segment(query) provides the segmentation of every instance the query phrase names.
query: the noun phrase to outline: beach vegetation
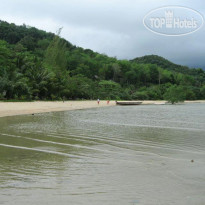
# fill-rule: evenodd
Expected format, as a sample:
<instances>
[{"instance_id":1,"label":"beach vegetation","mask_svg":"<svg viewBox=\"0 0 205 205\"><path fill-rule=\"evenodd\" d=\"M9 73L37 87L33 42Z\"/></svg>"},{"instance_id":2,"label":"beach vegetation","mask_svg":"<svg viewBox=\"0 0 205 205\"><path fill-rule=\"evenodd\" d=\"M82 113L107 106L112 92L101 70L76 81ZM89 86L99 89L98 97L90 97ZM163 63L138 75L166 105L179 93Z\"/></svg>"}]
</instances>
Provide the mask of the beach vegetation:
<instances>
[{"instance_id":1,"label":"beach vegetation","mask_svg":"<svg viewBox=\"0 0 205 205\"><path fill-rule=\"evenodd\" d=\"M7 100L44 100L97 99L105 99L114 100L118 99L127 100L161 100L166 99L174 103L182 99L190 100L205 99L205 73L203 69L199 68L189 68L185 66L177 65L161 57L154 55L145 56L131 60L119 60L114 57L110 57L104 54L100 54L89 49L84 49L71 44L71 43L57 35L24 25L18 26L0 20L0 99Z\"/></svg>"}]
</instances>

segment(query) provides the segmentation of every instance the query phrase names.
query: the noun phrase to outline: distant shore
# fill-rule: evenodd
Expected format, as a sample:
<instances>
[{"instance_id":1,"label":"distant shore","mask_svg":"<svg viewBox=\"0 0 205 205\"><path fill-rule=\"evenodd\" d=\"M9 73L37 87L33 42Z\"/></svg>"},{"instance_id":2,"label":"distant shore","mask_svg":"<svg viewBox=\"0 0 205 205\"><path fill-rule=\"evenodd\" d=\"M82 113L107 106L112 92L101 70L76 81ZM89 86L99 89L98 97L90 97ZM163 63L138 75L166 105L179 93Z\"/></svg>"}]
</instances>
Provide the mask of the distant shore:
<instances>
[{"instance_id":1,"label":"distant shore","mask_svg":"<svg viewBox=\"0 0 205 205\"><path fill-rule=\"evenodd\" d=\"M0 117L12 116L19 115L33 114L50 112L65 111L74 110L85 109L103 107L115 106L116 105L115 101L110 101L108 105L106 101L100 101L100 103L98 106L97 101L67 101L63 102L57 101L47 101L49 102L41 101L36 101L34 102L0 102ZM153 104L158 105L164 104L167 102L162 100L161 100L159 101L143 101L142 105L149 105ZM199 100L197 101L185 101L185 103L205 103L205 100Z\"/></svg>"}]
</instances>

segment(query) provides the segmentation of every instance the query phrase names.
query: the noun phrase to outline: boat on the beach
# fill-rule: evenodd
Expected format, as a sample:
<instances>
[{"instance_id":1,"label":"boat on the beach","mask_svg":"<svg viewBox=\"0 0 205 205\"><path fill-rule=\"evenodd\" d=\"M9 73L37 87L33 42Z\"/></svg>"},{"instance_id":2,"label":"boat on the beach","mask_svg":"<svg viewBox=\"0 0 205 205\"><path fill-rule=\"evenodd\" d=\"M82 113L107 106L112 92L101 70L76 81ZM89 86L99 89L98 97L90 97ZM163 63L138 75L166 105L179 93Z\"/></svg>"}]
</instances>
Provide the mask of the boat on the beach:
<instances>
[{"instance_id":1,"label":"boat on the beach","mask_svg":"<svg viewBox=\"0 0 205 205\"><path fill-rule=\"evenodd\" d=\"M122 105L124 106L129 105L141 105L142 103L143 102L133 101L116 101L116 105Z\"/></svg>"}]
</instances>

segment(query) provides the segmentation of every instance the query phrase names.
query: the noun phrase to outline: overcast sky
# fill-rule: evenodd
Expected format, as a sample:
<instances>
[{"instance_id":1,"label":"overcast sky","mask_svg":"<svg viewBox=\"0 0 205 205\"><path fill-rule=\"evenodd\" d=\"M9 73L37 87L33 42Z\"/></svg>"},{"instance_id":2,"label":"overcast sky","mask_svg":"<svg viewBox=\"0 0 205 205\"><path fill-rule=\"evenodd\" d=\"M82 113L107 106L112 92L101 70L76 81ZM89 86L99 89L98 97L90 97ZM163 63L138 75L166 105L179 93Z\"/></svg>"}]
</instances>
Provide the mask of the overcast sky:
<instances>
[{"instance_id":1,"label":"overcast sky","mask_svg":"<svg viewBox=\"0 0 205 205\"><path fill-rule=\"evenodd\" d=\"M0 0L1 4L0 9L0 19L6 21L15 23L18 25L26 24L32 26L51 32L55 33L58 28L63 27L62 36L73 44L84 48L88 48L98 52L106 54L109 56L115 56L119 59L131 59L145 55L153 54L162 56L178 64L187 65L191 67L200 67L205 68L205 26L194 33L184 36L163 36L153 33L145 28L143 24L143 18L149 11L159 7L166 6L175 5L188 7L198 11L204 16L205 14L205 0L115 0L29 0Z\"/></svg>"}]
</instances>

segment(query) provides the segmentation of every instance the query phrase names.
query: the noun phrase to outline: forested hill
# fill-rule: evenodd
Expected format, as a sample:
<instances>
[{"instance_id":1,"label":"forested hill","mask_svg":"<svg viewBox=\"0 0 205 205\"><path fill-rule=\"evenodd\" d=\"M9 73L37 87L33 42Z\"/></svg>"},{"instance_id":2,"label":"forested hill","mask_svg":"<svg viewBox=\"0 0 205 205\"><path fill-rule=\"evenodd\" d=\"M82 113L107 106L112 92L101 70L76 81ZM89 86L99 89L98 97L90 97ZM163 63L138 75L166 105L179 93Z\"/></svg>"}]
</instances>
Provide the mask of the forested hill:
<instances>
[{"instance_id":1,"label":"forested hill","mask_svg":"<svg viewBox=\"0 0 205 205\"><path fill-rule=\"evenodd\" d=\"M168 60L160 56L156 55L147 55L145 56L136 58L130 61L143 64L156 64L158 66L168 70L177 72L185 74L196 75L197 75L197 72L201 70L199 69L190 69L189 67L175 64Z\"/></svg>"},{"instance_id":2,"label":"forested hill","mask_svg":"<svg viewBox=\"0 0 205 205\"><path fill-rule=\"evenodd\" d=\"M76 46L54 34L50 33L31 27L25 25L17 26L0 20L0 99L33 100L51 100L74 99L119 99L128 100L163 99L169 96L170 91L175 91L182 93L184 99L205 99L205 72L200 69L192 69L182 66L176 65L158 56L147 56L130 61L126 60L119 60L94 52L89 49L84 49Z\"/></svg>"}]
</instances>

